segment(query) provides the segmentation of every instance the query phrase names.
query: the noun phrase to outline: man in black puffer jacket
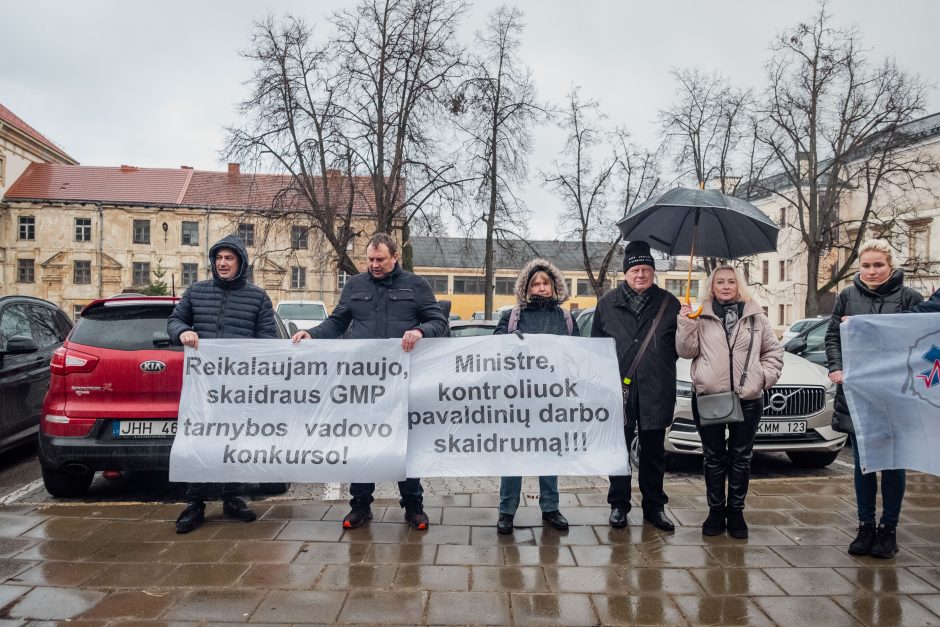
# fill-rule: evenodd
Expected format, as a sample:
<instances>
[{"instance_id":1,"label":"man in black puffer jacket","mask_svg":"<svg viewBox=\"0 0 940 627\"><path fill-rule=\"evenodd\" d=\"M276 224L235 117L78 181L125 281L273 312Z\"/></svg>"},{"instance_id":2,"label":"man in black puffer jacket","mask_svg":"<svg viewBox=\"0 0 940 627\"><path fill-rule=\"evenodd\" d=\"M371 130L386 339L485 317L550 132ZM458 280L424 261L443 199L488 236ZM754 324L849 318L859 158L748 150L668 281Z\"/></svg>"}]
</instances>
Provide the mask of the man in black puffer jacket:
<instances>
[{"instance_id":1,"label":"man in black puffer jacket","mask_svg":"<svg viewBox=\"0 0 940 627\"><path fill-rule=\"evenodd\" d=\"M247 282L248 254L243 241L234 234L220 240L209 249L209 261L213 275L212 279L195 283L186 290L167 321L167 332L172 340L198 350L199 338L276 338L276 327L271 300L263 289ZM188 533L204 521L205 500L214 493L214 484L191 483L187 485L186 495L189 503L176 522L177 533ZM242 484L226 483L221 488L224 515L248 522L255 520L256 515L240 496L243 491Z\"/></svg>"},{"instance_id":2,"label":"man in black puffer jacket","mask_svg":"<svg viewBox=\"0 0 940 627\"><path fill-rule=\"evenodd\" d=\"M398 245L389 234L377 233L371 237L366 249L369 270L349 278L332 314L317 327L296 332L291 340L347 338L345 339L374 339L401 338L402 350L410 352L420 338L427 337L442 337L448 334L448 322L427 281L413 273L402 270L398 262L400 257ZM400 505L405 508L405 518L414 529L426 530L430 521L423 510L423 490L419 478L408 478L399 482ZM358 527L372 518L371 504L375 487L375 483L351 483L351 512L343 519L343 527L349 529Z\"/></svg>"}]
</instances>

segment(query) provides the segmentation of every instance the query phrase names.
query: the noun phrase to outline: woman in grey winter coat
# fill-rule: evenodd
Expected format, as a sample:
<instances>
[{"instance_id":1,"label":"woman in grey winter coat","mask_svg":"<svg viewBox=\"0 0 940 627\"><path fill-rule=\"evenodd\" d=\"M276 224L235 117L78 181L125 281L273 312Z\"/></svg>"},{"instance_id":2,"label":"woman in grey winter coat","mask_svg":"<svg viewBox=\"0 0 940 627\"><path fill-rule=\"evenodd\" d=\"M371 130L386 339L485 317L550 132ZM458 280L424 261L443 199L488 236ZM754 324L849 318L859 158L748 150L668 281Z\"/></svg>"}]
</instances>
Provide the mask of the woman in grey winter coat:
<instances>
[{"instance_id":1,"label":"woman in grey winter coat","mask_svg":"<svg viewBox=\"0 0 940 627\"><path fill-rule=\"evenodd\" d=\"M859 249L859 273L855 275L852 284L841 291L836 301L826 335L826 348L830 380L838 385L832 427L837 431L849 433L855 459L854 481L859 523L856 537L847 550L852 555L868 555L880 558L892 558L898 551L896 531L906 484L905 469L882 470L882 487L883 511L880 524L876 529L875 521L878 480L876 473L862 473L854 428L842 387L843 375L841 339L839 326L847 316L856 315L898 313L910 309L923 301L923 297L915 291L903 285L903 270L893 268L891 247L886 240L875 239L865 242Z\"/></svg>"},{"instance_id":2,"label":"woman in grey winter coat","mask_svg":"<svg viewBox=\"0 0 940 627\"><path fill-rule=\"evenodd\" d=\"M573 322L570 314L559 305L568 298L568 292L562 272L549 261L536 258L527 263L519 273L515 286L516 305L510 310L504 311L493 334L503 334L517 332L531 334L579 335L578 328ZM502 477L500 485L500 499L497 531L502 534L512 533L514 517L520 501L522 477ZM542 519L556 529L563 530L568 529L568 522L559 510L559 496L556 476L540 476L539 481Z\"/></svg>"}]
</instances>

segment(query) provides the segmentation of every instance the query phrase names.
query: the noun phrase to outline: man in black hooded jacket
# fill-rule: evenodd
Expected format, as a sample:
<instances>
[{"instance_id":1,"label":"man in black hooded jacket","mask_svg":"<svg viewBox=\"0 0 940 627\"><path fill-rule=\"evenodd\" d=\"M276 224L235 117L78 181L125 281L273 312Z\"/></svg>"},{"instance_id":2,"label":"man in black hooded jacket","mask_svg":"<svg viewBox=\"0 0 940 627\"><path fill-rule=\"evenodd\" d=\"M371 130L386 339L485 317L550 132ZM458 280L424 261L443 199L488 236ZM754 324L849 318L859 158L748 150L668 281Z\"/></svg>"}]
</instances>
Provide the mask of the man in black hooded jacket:
<instances>
[{"instance_id":1,"label":"man in black hooded jacket","mask_svg":"<svg viewBox=\"0 0 940 627\"><path fill-rule=\"evenodd\" d=\"M244 242L234 234L221 239L210 248L209 261L213 275L212 279L194 283L184 293L167 321L167 331L170 339L198 350L199 338L277 338L272 302L264 290L247 282L248 256ZM176 521L176 533L189 533L204 521L205 500L216 492L215 484L189 483L185 494L189 503ZM221 488L224 516L248 522L255 520L256 515L240 495L244 490L242 484L226 483Z\"/></svg>"}]
</instances>

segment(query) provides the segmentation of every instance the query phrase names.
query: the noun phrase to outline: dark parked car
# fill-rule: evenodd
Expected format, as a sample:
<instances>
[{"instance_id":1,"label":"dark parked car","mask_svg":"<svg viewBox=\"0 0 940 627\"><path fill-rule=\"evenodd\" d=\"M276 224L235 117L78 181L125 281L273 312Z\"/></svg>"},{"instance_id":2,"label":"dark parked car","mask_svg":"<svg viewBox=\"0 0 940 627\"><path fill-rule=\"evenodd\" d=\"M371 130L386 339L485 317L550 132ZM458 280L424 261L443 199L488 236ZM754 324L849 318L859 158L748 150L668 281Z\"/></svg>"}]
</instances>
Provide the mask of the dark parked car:
<instances>
[{"instance_id":1,"label":"dark parked car","mask_svg":"<svg viewBox=\"0 0 940 627\"><path fill-rule=\"evenodd\" d=\"M41 408L50 380L49 365L53 352L60 347L71 329L72 324L67 315L52 303L41 299L24 296L0 296L0 380L0 452L34 438L39 430Z\"/></svg>"},{"instance_id":2,"label":"dark parked car","mask_svg":"<svg viewBox=\"0 0 940 627\"><path fill-rule=\"evenodd\" d=\"M39 455L45 487L51 495L61 497L80 496L88 489L96 471L105 471L106 476L117 476L123 471L168 469L170 451L176 430L183 369L183 347L172 343L166 332L166 321L179 298L125 295L94 301L88 305L65 343L55 351L51 363L52 381L42 409ZM276 315L278 338L289 338L289 332ZM269 492L286 491L286 484L265 484L262 488Z\"/></svg>"},{"instance_id":3,"label":"dark parked car","mask_svg":"<svg viewBox=\"0 0 940 627\"><path fill-rule=\"evenodd\" d=\"M829 317L819 319L815 319L808 326L804 326L797 336L785 343L784 349L788 352L799 356L823 367L827 367L827 360L825 348L825 337L828 327Z\"/></svg>"}]
</instances>

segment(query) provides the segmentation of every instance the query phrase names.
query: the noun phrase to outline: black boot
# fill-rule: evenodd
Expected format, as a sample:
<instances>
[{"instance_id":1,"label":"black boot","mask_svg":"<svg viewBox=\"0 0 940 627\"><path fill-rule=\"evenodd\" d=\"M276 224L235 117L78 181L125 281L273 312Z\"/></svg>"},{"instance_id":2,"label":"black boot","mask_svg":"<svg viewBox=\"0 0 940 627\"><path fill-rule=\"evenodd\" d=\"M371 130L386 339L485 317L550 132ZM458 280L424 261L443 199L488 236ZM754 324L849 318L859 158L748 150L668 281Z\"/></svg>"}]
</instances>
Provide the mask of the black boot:
<instances>
[{"instance_id":1,"label":"black boot","mask_svg":"<svg viewBox=\"0 0 940 627\"><path fill-rule=\"evenodd\" d=\"M896 538L896 526L883 524L878 527L875 538L870 550L869 555L876 558L885 559L894 558L899 551Z\"/></svg>"},{"instance_id":2,"label":"black boot","mask_svg":"<svg viewBox=\"0 0 940 627\"><path fill-rule=\"evenodd\" d=\"M609 518L609 523L612 528L624 528L628 523L628 514L629 508L625 506L618 506L620 505L611 507L611 512Z\"/></svg>"},{"instance_id":3,"label":"black boot","mask_svg":"<svg viewBox=\"0 0 940 627\"><path fill-rule=\"evenodd\" d=\"M176 520L176 532L180 534L191 532L204 522L205 518L204 514L205 506L204 502L200 501L191 501Z\"/></svg>"},{"instance_id":4,"label":"black boot","mask_svg":"<svg viewBox=\"0 0 940 627\"><path fill-rule=\"evenodd\" d=\"M543 512L542 517L543 521L548 522L553 529L562 530L566 530L569 528L569 524L566 518L561 514L559 510L555 510L551 512Z\"/></svg>"},{"instance_id":5,"label":"black boot","mask_svg":"<svg viewBox=\"0 0 940 627\"><path fill-rule=\"evenodd\" d=\"M876 527L874 522L860 522L857 531L857 535L848 548L848 553L852 555L862 556L869 555L876 537Z\"/></svg>"},{"instance_id":6,"label":"black boot","mask_svg":"<svg viewBox=\"0 0 940 627\"><path fill-rule=\"evenodd\" d=\"M374 518L370 506L353 508L344 518L342 524L344 529L354 529L359 527L366 522Z\"/></svg>"},{"instance_id":7,"label":"black boot","mask_svg":"<svg viewBox=\"0 0 940 627\"><path fill-rule=\"evenodd\" d=\"M702 526L702 534L706 536L717 536L723 534L726 529L726 512L724 508L719 509L710 509L709 514Z\"/></svg>"},{"instance_id":8,"label":"black boot","mask_svg":"<svg viewBox=\"0 0 940 627\"><path fill-rule=\"evenodd\" d=\"M509 534L513 532L514 524L514 516L509 514L500 513L498 519L496 527L499 534Z\"/></svg>"},{"instance_id":9,"label":"black boot","mask_svg":"<svg viewBox=\"0 0 940 627\"><path fill-rule=\"evenodd\" d=\"M246 522L254 521L257 517L255 513L241 497L233 497L223 500L223 516L236 519Z\"/></svg>"},{"instance_id":10,"label":"black boot","mask_svg":"<svg viewBox=\"0 0 940 627\"><path fill-rule=\"evenodd\" d=\"M748 527L744 519L743 510L728 510L726 519L728 535L733 538L740 539L744 539L748 538Z\"/></svg>"}]
</instances>

